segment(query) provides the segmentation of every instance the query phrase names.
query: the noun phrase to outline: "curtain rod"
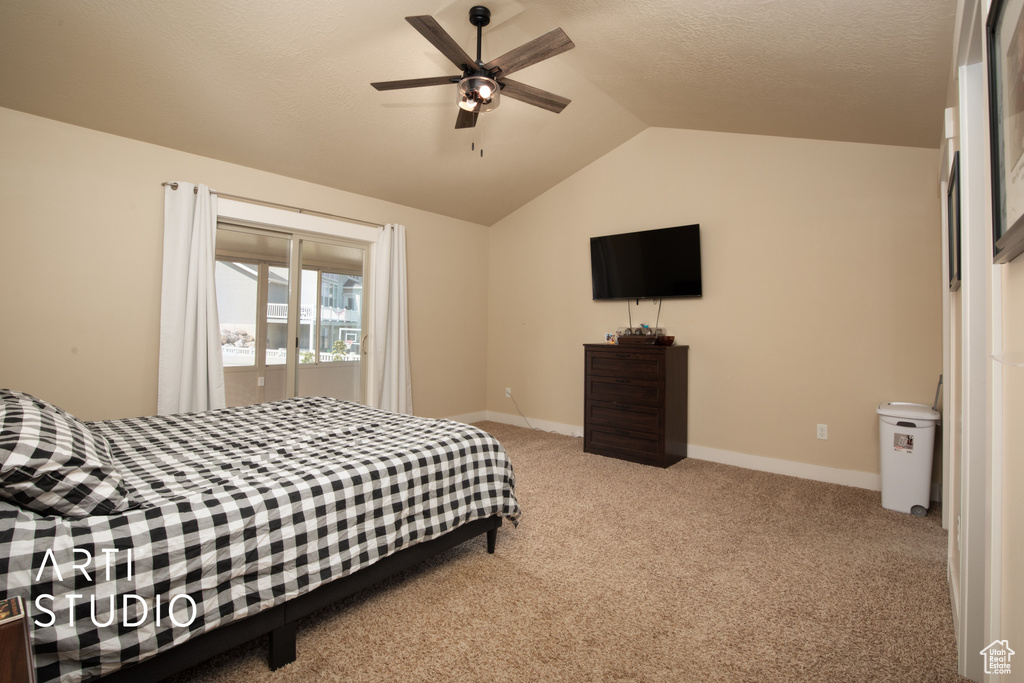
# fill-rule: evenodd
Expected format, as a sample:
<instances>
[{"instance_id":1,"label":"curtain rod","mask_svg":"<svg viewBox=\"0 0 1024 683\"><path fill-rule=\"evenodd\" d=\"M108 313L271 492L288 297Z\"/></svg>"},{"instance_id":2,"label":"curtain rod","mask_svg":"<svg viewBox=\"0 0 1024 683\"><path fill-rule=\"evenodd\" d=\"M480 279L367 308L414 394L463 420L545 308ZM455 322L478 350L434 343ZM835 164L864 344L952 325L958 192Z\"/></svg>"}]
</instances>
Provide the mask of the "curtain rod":
<instances>
[{"instance_id":1,"label":"curtain rod","mask_svg":"<svg viewBox=\"0 0 1024 683\"><path fill-rule=\"evenodd\" d=\"M377 228L384 227L383 224L370 222L358 219L312 210L256 199L223 193L211 189L211 193L216 195L221 198L229 199L291 211L302 214L318 216ZM161 182L161 185L176 191L178 188L178 182ZM198 187L194 187L194 193L198 193Z\"/></svg>"}]
</instances>

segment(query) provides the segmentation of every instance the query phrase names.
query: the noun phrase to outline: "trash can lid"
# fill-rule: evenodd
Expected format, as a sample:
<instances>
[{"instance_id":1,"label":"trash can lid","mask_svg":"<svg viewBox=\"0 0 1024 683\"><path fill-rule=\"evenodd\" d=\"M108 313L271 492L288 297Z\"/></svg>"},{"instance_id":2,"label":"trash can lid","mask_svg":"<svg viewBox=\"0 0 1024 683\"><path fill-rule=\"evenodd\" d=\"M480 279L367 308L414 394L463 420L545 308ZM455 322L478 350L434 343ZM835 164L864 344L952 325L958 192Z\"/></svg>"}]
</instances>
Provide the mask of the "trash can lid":
<instances>
[{"instance_id":1,"label":"trash can lid","mask_svg":"<svg viewBox=\"0 0 1024 683\"><path fill-rule=\"evenodd\" d=\"M924 419L937 420L941 418L941 414L930 407L922 404L899 402L887 402L878 404L876 411L878 414L896 418L915 419L923 420Z\"/></svg>"}]
</instances>

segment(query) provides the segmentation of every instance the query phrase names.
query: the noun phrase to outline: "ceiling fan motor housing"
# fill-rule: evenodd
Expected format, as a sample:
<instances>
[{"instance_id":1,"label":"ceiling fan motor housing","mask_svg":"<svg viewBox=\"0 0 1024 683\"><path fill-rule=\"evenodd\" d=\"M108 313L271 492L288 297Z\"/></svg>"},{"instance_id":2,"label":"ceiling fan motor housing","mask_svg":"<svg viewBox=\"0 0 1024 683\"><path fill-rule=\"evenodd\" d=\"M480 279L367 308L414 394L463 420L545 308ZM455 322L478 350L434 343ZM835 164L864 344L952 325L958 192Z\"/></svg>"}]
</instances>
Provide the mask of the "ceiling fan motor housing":
<instances>
[{"instance_id":1,"label":"ceiling fan motor housing","mask_svg":"<svg viewBox=\"0 0 1024 683\"><path fill-rule=\"evenodd\" d=\"M486 26L490 23L490 18L491 14L489 8L482 6L475 6L470 9L469 13L470 23L479 28Z\"/></svg>"}]
</instances>

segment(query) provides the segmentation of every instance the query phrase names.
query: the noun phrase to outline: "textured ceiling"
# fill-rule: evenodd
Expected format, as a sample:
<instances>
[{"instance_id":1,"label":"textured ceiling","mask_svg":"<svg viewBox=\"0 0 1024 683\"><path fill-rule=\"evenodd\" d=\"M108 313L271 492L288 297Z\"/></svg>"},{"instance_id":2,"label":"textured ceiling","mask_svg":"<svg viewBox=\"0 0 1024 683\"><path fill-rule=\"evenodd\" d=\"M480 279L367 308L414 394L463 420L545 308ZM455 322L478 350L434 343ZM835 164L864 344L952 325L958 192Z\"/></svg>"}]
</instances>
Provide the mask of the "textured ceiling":
<instances>
[{"instance_id":1,"label":"textured ceiling","mask_svg":"<svg viewBox=\"0 0 1024 683\"><path fill-rule=\"evenodd\" d=\"M576 49L518 72L514 79L570 98L572 103L558 115L506 98L495 112L482 114L477 129L455 130L455 87L377 92L369 82L448 75L457 70L402 18L429 13L471 54L475 54L475 29L466 19L472 2L392 0L190 0L162 4L132 0L3 0L0 4L0 106L490 225L649 126L697 129L923 147L939 146L952 49L956 0L492 0L492 23L484 30L483 57L487 61L560 25L576 44Z\"/></svg>"}]
</instances>

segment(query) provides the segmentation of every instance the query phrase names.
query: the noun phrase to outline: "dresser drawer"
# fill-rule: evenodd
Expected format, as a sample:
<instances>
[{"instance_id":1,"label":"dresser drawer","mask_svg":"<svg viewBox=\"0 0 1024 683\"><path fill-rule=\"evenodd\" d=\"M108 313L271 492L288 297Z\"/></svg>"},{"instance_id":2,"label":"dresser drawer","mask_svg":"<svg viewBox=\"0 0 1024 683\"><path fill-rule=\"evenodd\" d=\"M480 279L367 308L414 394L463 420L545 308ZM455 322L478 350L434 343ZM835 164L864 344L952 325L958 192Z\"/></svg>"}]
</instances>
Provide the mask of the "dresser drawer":
<instances>
[{"instance_id":1,"label":"dresser drawer","mask_svg":"<svg viewBox=\"0 0 1024 683\"><path fill-rule=\"evenodd\" d=\"M591 376L604 376L646 379L657 379L663 377L664 367L664 355L633 351L621 351L614 348L596 350L588 349L586 353L586 375Z\"/></svg>"},{"instance_id":2,"label":"dresser drawer","mask_svg":"<svg viewBox=\"0 0 1024 683\"><path fill-rule=\"evenodd\" d=\"M586 402L585 407L586 413L585 417L586 423L599 427L608 427L648 433L659 434L662 430L660 411L654 406L649 407L593 400Z\"/></svg>"},{"instance_id":3,"label":"dresser drawer","mask_svg":"<svg viewBox=\"0 0 1024 683\"><path fill-rule=\"evenodd\" d=\"M585 399L590 400L609 402L619 402L636 405L659 407L663 391L663 385L659 381L616 377L588 376L586 380L586 388Z\"/></svg>"},{"instance_id":4,"label":"dresser drawer","mask_svg":"<svg viewBox=\"0 0 1024 683\"><path fill-rule=\"evenodd\" d=\"M627 430L592 426L585 431L585 450L592 453L643 461L653 461L660 458L659 434L635 432Z\"/></svg>"}]
</instances>

